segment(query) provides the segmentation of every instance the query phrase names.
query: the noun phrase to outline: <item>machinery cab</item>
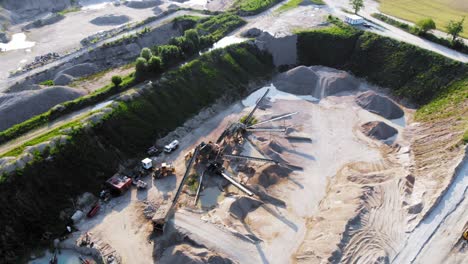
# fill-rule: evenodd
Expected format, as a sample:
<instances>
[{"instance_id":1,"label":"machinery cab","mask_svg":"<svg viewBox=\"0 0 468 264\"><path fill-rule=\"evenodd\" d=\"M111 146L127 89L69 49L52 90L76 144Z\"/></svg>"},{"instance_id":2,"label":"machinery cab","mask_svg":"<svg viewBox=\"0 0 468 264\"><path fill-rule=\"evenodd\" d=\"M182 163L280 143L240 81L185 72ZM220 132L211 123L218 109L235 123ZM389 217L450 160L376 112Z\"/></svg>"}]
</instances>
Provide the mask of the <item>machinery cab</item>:
<instances>
[{"instance_id":1,"label":"machinery cab","mask_svg":"<svg viewBox=\"0 0 468 264\"><path fill-rule=\"evenodd\" d=\"M152 162L153 161L149 158L146 158L141 161L142 165L143 168L147 170L151 169L153 167Z\"/></svg>"}]
</instances>

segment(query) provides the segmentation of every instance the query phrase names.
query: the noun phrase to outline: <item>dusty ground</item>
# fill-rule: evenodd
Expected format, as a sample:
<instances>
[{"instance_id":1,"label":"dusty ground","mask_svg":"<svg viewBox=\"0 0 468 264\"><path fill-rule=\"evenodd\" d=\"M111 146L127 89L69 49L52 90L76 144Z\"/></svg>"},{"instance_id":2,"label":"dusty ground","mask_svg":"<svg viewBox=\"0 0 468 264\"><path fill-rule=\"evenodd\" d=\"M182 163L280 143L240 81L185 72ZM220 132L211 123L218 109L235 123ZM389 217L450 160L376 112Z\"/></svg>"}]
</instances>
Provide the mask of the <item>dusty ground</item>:
<instances>
[{"instance_id":1,"label":"dusty ground","mask_svg":"<svg viewBox=\"0 0 468 264\"><path fill-rule=\"evenodd\" d=\"M124 66L112 69L81 79L75 81L68 86L72 87L77 88L84 90L88 93L90 93L107 85L111 83L112 76L118 75L121 76L125 76L129 74L134 71L133 65L124 65Z\"/></svg>"},{"instance_id":2,"label":"dusty ground","mask_svg":"<svg viewBox=\"0 0 468 264\"><path fill-rule=\"evenodd\" d=\"M391 255L389 251L403 234L405 225L402 201L406 183L406 169L409 159L405 146L409 143L404 136L406 127L405 122L411 119L411 110L404 119L390 121L363 109L355 103L356 96L370 87L366 84L360 84L360 89L322 98L319 102L310 96L296 96L272 90L270 106L257 112L256 117L261 120L273 115L298 111L292 118L271 123L275 126L287 126L292 134L311 138L310 142L286 140L284 136L267 133L250 135L255 150L245 147L246 154L256 155L267 154L290 164L302 167L302 170L285 170L252 162L244 164L255 170L253 175L240 177L254 190L264 190L263 194L254 198L263 202L262 206L255 206L244 212L242 218L234 218L232 207L243 195L230 186L225 192L212 192L213 188L206 188L200 196L207 198L214 195L214 208L206 205L202 211L193 206L193 196L183 195L180 204L184 207L188 206L189 211L181 209L177 212L173 224L176 230L201 245L238 263L286 263L294 261L307 263L323 261L332 255L352 263L358 254L365 255L369 261L376 261ZM114 248L123 259L132 259L132 263L147 263L151 261L154 253L149 236L149 221L141 220L145 204L152 204L156 208L162 203L169 202L184 171L184 154L202 141L214 140L221 134L226 125L237 120L263 92L258 91L244 101L248 108L238 103L223 111L218 108L207 110L173 133L171 137L178 135L181 145L179 150L169 155L162 155L157 161L173 161L177 169L177 179L173 176L158 180L146 179L152 188L147 191L134 190L112 201L113 206L109 206L93 220L79 225L79 230L92 232L96 239L105 241ZM398 129L400 133L393 141L400 145L396 148L363 135L359 126L370 121L382 121ZM368 245L368 250L358 251L362 243L371 238L375 242ZM138 256L124 246L130 244L142 250ZM349 222L356 221L358 230L350 232ZM170 260L171 253L164 252L164 260ZM232 165L228 172L235 176L236 171ZM352 240L342 242L347 238Z\"/></svg>"}]
</instances>

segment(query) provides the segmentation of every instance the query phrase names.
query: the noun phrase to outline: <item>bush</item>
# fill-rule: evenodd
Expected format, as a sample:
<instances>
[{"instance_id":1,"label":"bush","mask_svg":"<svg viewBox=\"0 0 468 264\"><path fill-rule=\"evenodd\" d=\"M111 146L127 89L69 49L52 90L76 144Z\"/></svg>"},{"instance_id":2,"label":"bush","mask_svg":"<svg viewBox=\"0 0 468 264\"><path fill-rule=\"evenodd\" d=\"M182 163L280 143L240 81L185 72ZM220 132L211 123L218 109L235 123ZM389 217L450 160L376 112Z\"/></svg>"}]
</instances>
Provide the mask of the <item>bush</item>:
<instances>
[{"instance_id":1,"label":"bush","mask_svg":"<svg viewBox=\"0 0 468 264\"><path fill-rule=\"evenodd\" d=\"M162 62L160 58L161 57L156 56L152 56L149 61L148 63L148 67L151 72L158 74L162 72Z\"/></svg>"},{"instance_id":2,"label":"bush","mask_svg":"<svg viewBox=\"0 0 468 264\"><path fill-rule=\"evenodd\" d=\"M184 35L185 39L191 41L191 42L194 46L194 49L199 49L200 43L199 35L195 29L192 29L185 31Z\"/></svg>"},{"instance_id":3,"label":"bush","mask_svg":"<svg viewBox=\"0 0 468 264\"><path fill-rule=\"evenodd\" d=\"M410 26L409 24L403 23L381 14L374 13L372 16L384 22L397 27L410 33L418 35L421 37L436 43L456 50L464 53L468 55L468 46L461 41L453 41L450 39L440 38L428 32L421 32L418 28Z\"/></svg>"},{"instance_id":4,"label":"bush","mask_svg":"<svg viewBox=\"0 0 468 264\"><path fill-rule=\"evenodd\" d=\"M419 20L416 24L417 28L419 32L419 34L424 34L431 30L432 30L436 29L436 25L434 21L430 18L426 18L426 19Z\"/></svg>"},{"instance_id":5,"label":"bush","mask_svg":"<svg viewBox=\"0 0 468 264\"><path fill-rule=\"evenodd\" d=\"M147 66L147 61L146 59L142 57L138 57L135 64L135 76L137 80L141 80L146 77L147 70L148 64Z\"/></svg>"},{"instance_id":6,"label":"bush","mask_svg":"<svg viewBox=\"0 0 468 264\"><path fill-rule=\"evenodd\" d=\"M157 50L158 54L161 59L164 66L166 68L173 66L181 61L183 57L182 54L181 50L179 47L172 45L162 45L164 46L159 46Z\"/></svg>"},{"instance_id":7,"label":"bush","mask_svg":"<svg viewBox=\"0 0 468 264\"><path fill-rule=\"evenodd\" d=\"M300 63L306 65L315 65L319 64L350 71L360 77L364 77L375 84L391 88L394 94L408 99L419 104L424 104L430 101L444 91L449 83L460 78L464 73L468 72L468 65L448 59L438 54L404 43L368 32L357 32L350 28L334 26L330 28L311 31L300 32L298 36L298 57Z\"/></svg>"},{"instance_id":8,"label":"bush","mask_svg":"<svg viewBox=\"0 0 468 264\"><path fill-rule=\"evenodd\" d=\"M152 54L151 50L148 48L144 48L141 50L140 57L141 57L148 61L149 61L150 57L151 59Z\"/></svg>"},{"instance_id":9,"label":"bush","mask_svg":"<svg viewBox=\"0 0 468 264\"><path fill-rule=\"evenodd\" d=\"M115 87L120 87L118 86L122 83L122 79L121 76L115 75L116 76L112 76L111 80Z\"/></svg>"},{"instance_id":10,"label":"bush","mask_svg":"<svg viewBox=\"0 0 468 264\"><path fill-rule=\"evenodd\" d=\"M47 80L42 82L41 81L40 85L50 86L54 86L55 85L53 80Z\"/></svg>"}]
</instances>

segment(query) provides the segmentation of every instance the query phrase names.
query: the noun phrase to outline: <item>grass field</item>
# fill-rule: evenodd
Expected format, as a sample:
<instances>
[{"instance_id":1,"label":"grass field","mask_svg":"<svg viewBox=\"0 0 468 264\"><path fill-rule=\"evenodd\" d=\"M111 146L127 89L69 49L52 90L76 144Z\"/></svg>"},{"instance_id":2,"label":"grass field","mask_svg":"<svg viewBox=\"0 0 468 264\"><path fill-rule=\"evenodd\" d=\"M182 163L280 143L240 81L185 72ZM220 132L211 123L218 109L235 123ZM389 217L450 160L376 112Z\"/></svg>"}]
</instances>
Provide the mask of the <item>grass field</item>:
<instances>
[{"instance_id":1,"label":"grass field","mask_svg":"<svg viewBox=\"0 0 468 264\"><path fill-rule=\"evenodd\" d=\"M459 20L465 16L464 27L465 29L461 36L468 38L468 0L381 0L380 5L380 11L389 15L393 16L413 22L417 21L420 19L430 17L436 22L437 29L444 31L447 24L450 20Z\"/></svg>"}]
</instances>

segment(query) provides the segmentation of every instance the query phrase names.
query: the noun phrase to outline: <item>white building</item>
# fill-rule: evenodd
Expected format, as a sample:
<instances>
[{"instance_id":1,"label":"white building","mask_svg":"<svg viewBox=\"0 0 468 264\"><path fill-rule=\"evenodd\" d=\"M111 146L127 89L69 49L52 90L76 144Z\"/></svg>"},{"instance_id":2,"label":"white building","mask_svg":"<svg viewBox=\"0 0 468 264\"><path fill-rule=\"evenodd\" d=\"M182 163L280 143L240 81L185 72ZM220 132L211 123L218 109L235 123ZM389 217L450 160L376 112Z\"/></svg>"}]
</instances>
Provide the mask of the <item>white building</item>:
<instances>
[{"instance_id":1,"label":"white building","mask_svg":"<svg viewBox=\"0 0 468 264\"><path fill-rule=\"evenodd\" d=\"M351 25L360 25L364 23L364 19L361 17L357 15L348 14L345 18L345 22Z\"/></svg>"}]
</instances>

